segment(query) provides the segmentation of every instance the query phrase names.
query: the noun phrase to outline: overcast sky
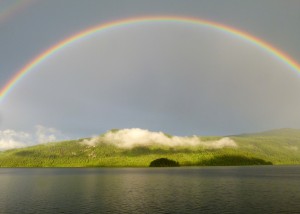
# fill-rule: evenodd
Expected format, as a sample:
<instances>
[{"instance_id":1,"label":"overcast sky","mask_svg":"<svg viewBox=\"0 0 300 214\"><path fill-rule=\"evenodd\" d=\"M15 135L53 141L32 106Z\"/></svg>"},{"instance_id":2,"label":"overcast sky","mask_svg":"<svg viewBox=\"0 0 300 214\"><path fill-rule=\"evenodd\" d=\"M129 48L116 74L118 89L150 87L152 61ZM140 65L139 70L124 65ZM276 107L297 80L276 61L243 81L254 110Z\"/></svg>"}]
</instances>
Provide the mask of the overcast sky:
<instances>
[{"instance_id":1,"label":"overcast sky","mask_svg":"<svg viewBox=\"0 0 300 214\"><path fill-rule=\"evenodd\" d=\"M59 133L59 136L79 137L96 135L113 128L140 128L156 131L162 131L177 135L226 135L287 127L300 128L300 97L300 75L273 56L247 41L238 39L226 33L198 25L177 23L154 23L138 24L101 32L74 44L60 51L32 70L11 92L0 104L0 128L3 142L4 131L10 129L16 134L22 132L32 134L41 133L41 127L49 134ZM167 15L200 18L224 24L248 33L269 43L286 53L296 60L300 61L299 25L300 21L300 0L253 0L249 1L231 0L187 0L183 1L165 0L138 1L132 0L108 1L94 0L49 0L27 1L1 0L0 7L0 89L24 66L44 51L61 41L85 29L117 20L145 16Z\"/></svg>"}]
</instances>

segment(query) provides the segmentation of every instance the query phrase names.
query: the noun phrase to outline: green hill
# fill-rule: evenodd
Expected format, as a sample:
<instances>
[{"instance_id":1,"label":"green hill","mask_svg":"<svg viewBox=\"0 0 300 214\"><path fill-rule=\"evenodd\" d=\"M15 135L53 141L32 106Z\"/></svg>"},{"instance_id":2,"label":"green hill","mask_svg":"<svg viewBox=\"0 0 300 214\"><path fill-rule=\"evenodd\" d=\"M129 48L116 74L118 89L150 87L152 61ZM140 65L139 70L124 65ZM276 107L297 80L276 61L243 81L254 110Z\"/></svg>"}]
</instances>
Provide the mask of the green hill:
<instances>
[{"instance_id":1,"label":"green hill","mask_svg":"<svg viewBox=\"0 0 300 214\"><path fill-rule=\"evenodd\" d=\"M53 143L42 144L25 148L9 150L0 152L0 167L148 167L151 162L156 159L165 158L178 162L180 166L197 166L220 165L259 165L272 164L276 165L281 164L300 164L300 130L292 129L281 129L258 133L229 136L234 142L236 146L232 146L219 141L223 137L201 137L201 143L192 145L193 142L197 142L197 136L181 138L165 134L165 139L170 139L170 142L179 143L174 146L158 144L153 139L159 135L154 133L152 138L149 138L152 144L138 145L129 147L119 146L113 142L108 142L104 137L107 133L95 139L76 140ZM119 132L119 130L113 130L107 134L114 134ZM190 144L186 145L182 144L179 140L184 140Z\"/></svg>"}]
</instances>

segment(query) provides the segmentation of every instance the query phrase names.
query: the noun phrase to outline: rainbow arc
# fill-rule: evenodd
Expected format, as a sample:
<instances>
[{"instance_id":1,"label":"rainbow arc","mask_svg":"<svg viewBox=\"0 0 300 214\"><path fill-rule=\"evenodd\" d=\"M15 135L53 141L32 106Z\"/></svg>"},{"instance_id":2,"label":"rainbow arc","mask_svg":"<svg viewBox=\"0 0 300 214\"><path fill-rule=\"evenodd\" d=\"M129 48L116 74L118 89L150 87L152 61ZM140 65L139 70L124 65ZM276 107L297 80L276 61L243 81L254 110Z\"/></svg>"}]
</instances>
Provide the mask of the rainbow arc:
<instances>
[{"instance_id":1,"label":"rainbow arc","mask_svg":"<svg viewBox=\"0 0 300 214\"><path fill-rule=\"evenodd\" d=\"M73 44L77 41L95 33L106 30L106 29L115 28L122 26L127 26L138 23L157 22L174 22L179 23L194 24L199 26L203 26L219 30L230 34L248 42L267 52L269 54L275 57L280 61L288 66L292 70L300 73L300 65L293 59L287 54L268 43L252 35L229 26L214 22L206 20L195 18L182 17L174 16L156 16L154 17L141 17L129 19L125 19L117 21L111 22L87 29L62 41L58 43L39 55L26 65L12 77L0 91L0 102L5 98L18 82L22 80L33 68L37 66L51 56L57 53L62 49L68 46Z\"/></svg>"}]
</instances>

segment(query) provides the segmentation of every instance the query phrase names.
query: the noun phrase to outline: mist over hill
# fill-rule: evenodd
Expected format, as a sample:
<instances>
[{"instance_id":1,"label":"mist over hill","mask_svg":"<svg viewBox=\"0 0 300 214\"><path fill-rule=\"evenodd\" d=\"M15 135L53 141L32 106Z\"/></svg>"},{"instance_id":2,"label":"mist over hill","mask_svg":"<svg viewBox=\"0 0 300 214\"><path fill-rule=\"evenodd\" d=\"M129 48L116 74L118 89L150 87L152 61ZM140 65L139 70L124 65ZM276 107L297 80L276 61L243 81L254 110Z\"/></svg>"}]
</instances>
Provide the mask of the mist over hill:
<instances>
[{"instance_id":1,"label":"mist over hill","mask_svg":"<svg viewBox=\"0 0 300 214\"><path fill-rule=\"evenodd\" d=\"M4 151L0 153L0 166L3 167L147 167L152 161L162 158L167 158L178 162L180 166L200 166L223 165L240 165L291 164L300 164L300 130L294 129L280 129L257 133L245 134L224 137L220 136L174 136L161 132L153 132L146 130L136 128L132 129L111 130L101 135L95 137L82 139L48 143L22 148L15 149Z\"/></svg>"},{"instance_id":2,"label":"mist over hill","mask_svg":"<svg viewBox=\"0 0 300 214\"><path fill-rule=\"evenodd\" d=\"M191 147L200 146L208 148L216 148L233 147L237 147L236 143L228 137L207 141L201 140L201 137L193 135L194 136L187 136L183 137L179 136L174 136L161 132L152 132L147 130L136 128L131 128L133 129L112 130L100 136L89 139L83 140L83 143L89 145L94 146L98 144L105 143L117 146L123 148L128 148L128 149L139 146L155 146L178 147Z\"/></svg>"}]
</instances>

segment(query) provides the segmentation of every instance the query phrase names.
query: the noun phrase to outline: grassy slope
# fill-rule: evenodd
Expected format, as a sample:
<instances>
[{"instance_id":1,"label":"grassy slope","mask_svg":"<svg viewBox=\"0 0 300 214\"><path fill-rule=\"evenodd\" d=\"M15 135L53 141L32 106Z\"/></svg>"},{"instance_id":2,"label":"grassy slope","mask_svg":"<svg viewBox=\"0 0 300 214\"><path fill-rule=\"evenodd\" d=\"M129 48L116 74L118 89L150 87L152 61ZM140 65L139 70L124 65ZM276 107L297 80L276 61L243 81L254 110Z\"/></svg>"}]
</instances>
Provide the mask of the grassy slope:
<instances>
[{"instance_id":1,"label":"grassy slope","mask_svg":"<svg viewBox=\"0 0 300 214\"><path fill-rule=\"evenodd\" d=\"M206 149L202 147L171 148L154 146L148 147L136 147L132 149L123 149L107 144L100 144L94 147L81 144L80 141L68 141L57 143L52 143L19 149L10 150L0 153L0 166L3 167L142 167L149 166L150 162L156 159L163 157L178 161L182 165L239 165L268 164L269 161L273 164L300 164L300 130L288 129L282 129L262 133L233 136L229 136L238 144L238 148ZM216 139L219 137L206 137L206 140Z\"/></svg>"},{"instance_id":2,"label":"grassy slope","mask_svg":"<svg viewBox=\"0 0 300 214\"><path fill-rule=\"evenodd\" d=\"M275 130L259 133L254 134L242 135L232 137L232 139L239 143L239 149L257 156L265 160L271 161L274 164L300 164L300 130L294 129L278 129L280 130Z\"/></svg>"}]
</instances>

